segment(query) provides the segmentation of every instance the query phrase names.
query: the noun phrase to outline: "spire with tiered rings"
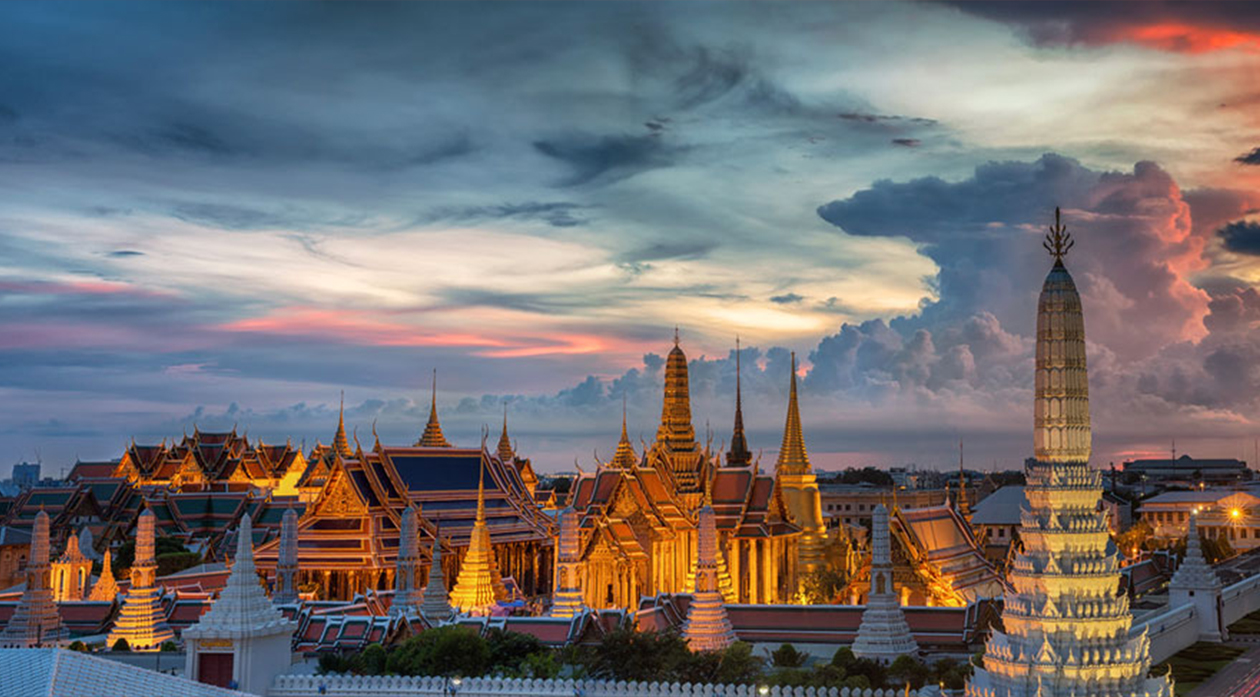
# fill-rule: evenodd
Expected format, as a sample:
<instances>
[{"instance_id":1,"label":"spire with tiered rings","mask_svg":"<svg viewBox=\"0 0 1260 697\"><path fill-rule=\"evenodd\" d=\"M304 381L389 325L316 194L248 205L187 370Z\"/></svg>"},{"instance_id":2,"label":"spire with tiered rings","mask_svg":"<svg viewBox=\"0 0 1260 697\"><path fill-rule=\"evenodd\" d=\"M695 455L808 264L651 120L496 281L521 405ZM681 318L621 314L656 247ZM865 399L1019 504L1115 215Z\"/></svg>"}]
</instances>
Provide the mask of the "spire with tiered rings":
<instances>
[{"instance_id":1,"label":"spire with tiered rings","mask_svg":"<svg viewBox=\"0 0 1260 697\"><path fill-rule=\"evenodd\" d=\"M163 642L174 639L174 632L166 622L166 614L160 602L161 591L156 584L157 561L155 551L156 529L156 517L151 509L147 508L138 518L134 559L130 572L131 580L122 609L107 638L107 645L112 647L118 639L125 639L132 650L157 650Z\"/></svg>"},{"instance_id":2,"label":"spire with tiered rings","mask_svg":"<svg viewBox=\"0 0 1260 697\"><path fill-rule=\"evenodd\" d=\"M462 561L455 585L450 594L450 604L461 613L481 615L489 615L503 595L501 578L498 573L497 564L492 548L485 517L484 484L484 463L483 459L479 481L476 518L471 532L469 546Z\"/></svg>"},{"instance_id":3,"label":"spire with tiered rings","mask_svg":"<svg viewBox=\"0 0 1260 697\"><path fill-rule=\"evenodd\" d=\"M344 391L342 391L339 412L339 420L337 430L333 440L333 448L338 455L344 459L350 459L355 455L349 444L346 432L344 420Z\"/></svg>"},{"instance_id":4,"label":"spire with tiered rings","mask_svg":"<svg viewBox=\"0 0 1260 697\"><path fill-rule=\"evenodd\" d=\"M794 351L791 355L791 368L789 400L784 434L776 465L776 472L792 473L810 472L810 463L804 441L799 408L797 388L797 367Z\"/></svg>"},{"instance_id":5,"label":"spire with tiered rings","mask_svg":"<svg viewBox=\"0 0 1260 697\"><path fill-rule=\"evenodd\" d=\"M276 573L276 582L272 597L273 602L277 604L295 603L298 599L297 577L298 571L298 515L293 508L289 507L282 516Z\"/></svg>"},{"instance_id":6,"label":"spire with tiered rings","mask_svg":"<svg viewBox=\"0 0 1260 697\"><path fill-rule=\"evenodd\" d=\"M0 645L24 647L33 647L56 643L66 636L50 585L50 564L49 517L42 507L35 518L28 558L24 573L25 585L18 606L0 636Z\"/></svg>"},{"instance_id":7,"label":"spire with tiered rings","mask_svg":"<svg viewBox=\"0 0 1260 697\"><path fill-rule=\"evenodd\" d=\"M726 465L732 467L746 467L752 464L752 456L746 439L742 411L742 389L741 350L739 337L736 336L736 403L733 432L730 449L726 457Z\"/></svg>"},{"instance_id":8,"label":"spire with tiered rings","mask_svg":"<svg viewBox=\"0 0 1260 697\"><path fill-rule=\"evenodd\" d=\"M497 448L497 454L501 462L509 465L513 463L515 456L511 441L508 434L507 419L507 411L508 407L506 399L503 404L504 409L503 424L501 433Z\"/></svg>"},{"instance_id":9,"label":"spire with tiered rings","mask_svg":"<svg viewBox=\"0 0 1260 697\"><path fill-rule=\"evenodd\" d=\"M718 583L718 560L720 555L715 513L706 487L706 499L698 514L698 534L695 579L695 588L682 629L683 637L692 651L710 651L727 649L735 640L735 635L725 608L724 599Z\"/></svg>"},{"instance_id":10,"label":"spire with tiered rings","mask_svg":"<svg viewBox=\"0 0 1260 697\"><path fill-rule=\"evenodd\" d=\"M437 414L436 399L436 368L433 372L430 414L424 431L421 437L414 445L422 447L435 447L448 448L452 446L443 436Z\"/></svg>"},{"instance_id":11,"label":"spire with tiered rings","mask_svg":"<svg viewBox=\"0 0 1260 697\"><path fill-rule=\"evenodd\" d=\"M572 617L584 611L584 602L581 577L584 564L581 558L581 549L578 512L570 505L558 514L558 530L556 546L556 586L553 596L553 603L549 614L553 617Z\"/></svg>"},{"instance_id":12,"label":"spire with tiered rings","mask_svg":"<svg viewBox=\"0 0 1260 697\"><path fill-rule=\"evenodd\" d=\"M1062 259L1074 244L1057 211L1044 245L1055 261L1041 289L1036 324L1034 430L1035 459L1026 467L1025 505L1020 536L1023 546L1012 561L1000 628L991 630L982 664L967 682L966 697L1064 697L1090 695L1097 697L1170 697L1173 691L1168 676L1150 677L1150 641L1144 631L1131 635L1132 617L1127 596L1115 594L1120 578L1119 554L1111 537L1105 513L1098 511L1102 491L1101 472L1090 468L1090 420L1084 322L1081 299Z\"/></svg>"},{"instance_id":13,"label":"spire with tiered rings","mask_svg":"<svg viewBox=\"0 0 1260 697\"><path fill-rule=\"evenodd\" d=\"M116 580L112 570L111 552L107 549L104 554L101 572L88 597L88 601L114 601L117 597L119 590Z\"/></svg>"},{"instance_id":14,"label":"spire with tiered rings","mask_svg":"<svg viewBox=\"0 0 1260 697\"><path fill-rule=\"evenodd\" d=\"M432 625L450 620L454 615L454 611L449 602L441 556L441 540L440 530L435 533L428 579L423 595L420 611L421 615Z\"/></svg>"},{"instance_id":15,"label":"spire with tiered rings","mask_svg":"<svg viewBox=\"0 0 1260 697\"><path fill-rule=\"evenodd\" d=\"M959 444L959 482L957 500L957 509L960 515L969 523L971 519L972 513L966 490L967 482L964 460L964 446L963 441L960 437Z\"/></svg>"},{"instance_id":16,"label":"spire with tiered rings","mask_svg":"<svg viewBox=\"0 0 1260 697\"><path fill-rule=\"evenodd\" d=\"M893 582L894 578L890 544L889 511L882 503L875 507L872 519L872 557L870 569L870 590L857 635L851 648L855 656L891 663L900 655L917 655L918 648L902 611Z\"/></svg>"},{"instance_id":17,"label":"spire with tiered rings","mask_svg":"<svg viewBox=\"0 0 1260 697\"><path fill-rule=\"evenodd\" d=\"M674 334L674 345L667 357L664 380L664 395L661 420L656 439L658 444L666 445L671 451L684 452L696 451L698 447L695 437L690 406L688 368L686 355L680 347L678 328L676 326Z\"/></svg>"},{"instance_id":18,"label":"spire with tiered rings","mask_svg":"<svg viewBox=\"0 0 1260 697\"><path fill-rule=\"evenodd\" d=\"M625 395L623 393L623 414L621 436L610 464L614 467L625 469L630 469L637 465L638 461L638 457L628 437L627 422L627 407Z\"/></svg>"},{"instance_id":19,"label":"spire with tiered rings","mask_svg":"<svg viewBox=\"0 0 1260 697\"><path fill-rule=\"evenodd\" d=\"M423 599L417 584L420 558L418 542L418 523L415 503L406 506L401 516L394 585L394 594L390 610L390 615L410 617L418 614Z\"/></svg>"}]
</instances>

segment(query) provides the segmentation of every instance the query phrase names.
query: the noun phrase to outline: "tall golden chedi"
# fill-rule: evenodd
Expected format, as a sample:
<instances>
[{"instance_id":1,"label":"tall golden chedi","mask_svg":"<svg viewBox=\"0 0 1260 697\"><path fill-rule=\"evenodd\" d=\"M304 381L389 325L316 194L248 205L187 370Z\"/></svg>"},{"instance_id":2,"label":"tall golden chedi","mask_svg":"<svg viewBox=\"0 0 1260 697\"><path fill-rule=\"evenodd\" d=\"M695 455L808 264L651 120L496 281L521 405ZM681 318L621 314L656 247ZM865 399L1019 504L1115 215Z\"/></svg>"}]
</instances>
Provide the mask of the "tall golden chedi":
<instances>
[{"instance_id":1,"label":"tall golden chedi","mask_svg":"<svg viewBox=\"0 0 1260 697\"><path fill-rule=\"evenodd\" d=\"M1149 641L1144 631L1130 637L1132 617L1126 596L1117 594L1119 583L1118 551L1110 538L1105 515L1097 510L1101 494L1101 473L1089 468L1091 440L1084 326L1080 297L1062 259L1073 244L1057 213L1044 246L1056 260L1044 283L1038 304L1035 393L1035 462L1027 467L1026 502L1020 534L1024 548L1013 563L1009 577L1013 589L1006 594L1002 618L1005 631L994 630L987 644L982 668L977 668L966 688L967 697L1170 697L1173 689L1167 677L1149 678Z\"/></svg>"},{"instance_id":2,"label":"tall golden chedi","mask_svg":"<svg viewBox=\"0 0 1260 697\"><path fill-rule=\"evenodd\" d=\"M783 440L775 467L775 475L787 509L794 523L801 528L801 534L797 547L799 571L808 573L822 568L825 563L826 525L823 518L820 495L816 475L811 467L804 441L798 402L796 360L793 352L791 360L791 369L789 401Z\"/></svg>"},{"instance_id":3,"label":"tall golden chedi","mask_svg":"<svg viewBox=\"0 0 1260 697\"><path fill-rule=\"evenodd\" d=\"M134 559L130 573L131 582L121 611L107 638L107 645L112 648L119 639L125 639L131 650L157 650L163 642L174 639L174 633L165 620L165 613L160 603L161 591L156 585L155 524L156 519L151 509L147 509L138 517Z\"/></svg>"},{"instance_id":4,"label":"tall golden chedi","mask_svg":"<svg viewBox=\"0 0 1260 697\"><path fill-rule=\"evenodd\" d=\"M676 492L687 510L694 511L701 506L707 456L697 442L691 419L688 366L686 355L680 348L678 332L676 328L673 347L667 357L664 380L664 395L661 419L656 438L647 455L648 464L669 470L676 484Z\"/></svg>"},{"instance_id":5,"label":"tall golden chedi","mask_svg":"<svg viewBox=\"0 0 1260 697\"><path fill-rule=\"evenodd\" d=\"M28 559L25 570L25 587L18 605L10 620L0 635L0 646L30 647L54 644L65 635L60 616L53 597L53 590L50 585L50 563L49 516L41 509L36 515Z\"/></svg>"},{"instance_id":6,"label":"tall golden chedi","mask_svg":"<svg viewBox=\"0 0 1260 697\"><path fill-rule=\"evenodd\" d=\"M489 615L499 600L504 599L506 595L503 582L500 576L485 519L484 478L485 472L483 463L479 483L476 519L471 534L469 546L461 563L455 586L450 595L450 604L461 613L477 615Z\"/></svg>"}]
</instances>

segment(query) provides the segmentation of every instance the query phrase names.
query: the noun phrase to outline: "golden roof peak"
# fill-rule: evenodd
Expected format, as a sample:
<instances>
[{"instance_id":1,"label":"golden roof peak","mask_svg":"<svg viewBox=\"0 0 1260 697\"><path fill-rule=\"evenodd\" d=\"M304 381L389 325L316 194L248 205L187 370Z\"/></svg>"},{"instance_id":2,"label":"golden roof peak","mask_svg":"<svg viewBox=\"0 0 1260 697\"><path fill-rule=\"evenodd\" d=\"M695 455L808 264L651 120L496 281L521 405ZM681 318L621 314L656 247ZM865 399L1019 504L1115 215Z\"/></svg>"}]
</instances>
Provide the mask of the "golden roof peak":
<instances>
[{"instance_id":1,"label":"golden roof peak","mask_svg":"<svg viewBox=\"0 0 1260 697\"><path fill-rule=\"evenodd\" d=\"M414 445L424 447L439 447L448 448L452 446L443 436L437 415L436 406L436 368L433 371L430 415L424 431L421 437Z\"/></svg>"},{"instance_id":2,"label":"golden roof peak","mask_svg":"<svg viewBox=\"0 0 1260 697\"><path fill-rule=\"evenodd\" d=\"M347 438L344 421L344 389L341 393L341 399L339 411L339 420L337 430L333 442L333 446L337 453L344 458L350 458L353 454Z\"/></svg>"},{"instance_id":3,"label":"golden roof peak","mask_svg":"<svg viewBox=\"0 0 1260 697\"><path fill-rule=\"evenodd\" d=\"M497 453L502 463L511 463L515 456L514 450L508 434L507 425L507 417L508 403L505 399L503 405L504 410L503 425L501 435L497 447Z\"/></svg>"},{"instance_id":4,"label":"golden roof peak","mask_svg":"<svg viewBox=\"0 0 1260 697\"><path fill-rule=\"evenodd\" d=\"M742 413L742 374L740 338L736 335L736 403L733 433L731 447L727 454L726 461L727 466L743 467L750 464L752 460L752 455L748 448L745 432Z\"/></svg>"},{"instance_id":5,"label":"golden roof peak","mask_svg":"<svg viewBox=\"0 0 1260 697\"><path fill-rule=\"evenodd\" d=\"M792 352L789 400L784 435L775 468L777 472L802 473L810 471L810 464L804 440L799 409L797 383L797 366L794 352Z\"/></svg>"}]
</instances>

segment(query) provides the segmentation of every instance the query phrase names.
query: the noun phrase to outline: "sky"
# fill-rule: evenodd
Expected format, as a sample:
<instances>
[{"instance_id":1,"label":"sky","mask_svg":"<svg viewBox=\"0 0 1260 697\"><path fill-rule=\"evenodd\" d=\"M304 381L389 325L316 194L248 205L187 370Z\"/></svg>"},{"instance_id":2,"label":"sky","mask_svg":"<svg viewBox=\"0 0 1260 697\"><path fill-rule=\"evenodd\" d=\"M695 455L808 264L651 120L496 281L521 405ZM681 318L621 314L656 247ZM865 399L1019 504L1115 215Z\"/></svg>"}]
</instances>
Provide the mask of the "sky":
<instances>
[{"instance_id":1,"label":"sky","mask_svg":"<svg viewBox=\"0 0 1260 697\"><path fill-rule=\"evenodd\" d=\"M676 328L690 361L694 422L716 450L730 438L739 336L746 422L763 467L772 466L782 433L792 351L797 355L805 433L815 466L954 466L961 438L973 469L1017 467L1030 453L1035 300L1050 261L1039 243L1057 205L1078 243L1066 260L1085 299L1096 465L1171 451L1253 460L1260 422L1260 9L1245 3L259 3L7 3L0 5L0 465L40 458L53 475L78 459L116 459L127 444L234 427L268 443L330 441L344 390L346 421L368 447L373 423L383 443L410 444L424 427L435 369L439 413L447 436L462 446L497 437L506 403L511 436L541 472L590 468L614 452L624 401L632 439L651 441L660 416L662 367Z\"/></svg>"}]
</instances>

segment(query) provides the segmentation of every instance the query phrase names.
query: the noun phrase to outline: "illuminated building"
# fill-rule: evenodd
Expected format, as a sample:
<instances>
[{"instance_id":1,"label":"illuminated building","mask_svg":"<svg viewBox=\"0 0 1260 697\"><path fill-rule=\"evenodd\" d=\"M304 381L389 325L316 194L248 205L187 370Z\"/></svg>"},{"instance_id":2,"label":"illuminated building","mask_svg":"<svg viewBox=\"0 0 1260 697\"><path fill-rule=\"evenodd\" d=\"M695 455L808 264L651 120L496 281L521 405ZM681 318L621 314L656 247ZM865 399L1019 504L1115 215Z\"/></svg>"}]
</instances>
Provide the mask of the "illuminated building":
<instances>
[{"instance_id":1,"label":"illuminated building","mask_svg":"<svg viewBox=\"0 0 1260 697\"><path fill-rule=\"evenodd\" d=\"M137 526L134 559L130 572L131 580L122 609L107 637L107 645L111 647L120 639L125 639L131 650L158 650L162 642L174 639L174 633L165 620L165 613L160 602L161 591L155 584L157 566L155 554L155 517L152 510L146 509L139 517Z\"/></svg>"},{"instance_id":2,"label":"illuminated building","mask_svg":"<svg viewBox=\"0 0 1260 697\"><path fill-rule=\"evenodd\" d=\"M642 595L689 592L694 582L692 569L697 549L697 515L708 486L719 536L718 585L728 602L768 603L789 601L796 593L797 541L801 531L792 521L774 477L761 475L742 444L742 415L737 405L733 455L723 466L708 448L698 445L691 422L687 360L676 338L666 362L661 423L655 440L641 457L629 441L624 416L621 435L612 459L574 480L571 504L578 516L580 560L564 562L581 585L582 605L595 609L636 607Z\"/></svg>"},{"instance_id":3,"label":"illuminated building","mask_svg":"<svg viewBox=\"0 0 1260 697\"><path fill-rule=\"evenodd\" d=\"M724 598L718 586L718 557L719 553L715 515L713 508L707 502L697 513L699 531L695 572L695 587L682 629L682 635L692 651L713 651L727 649L735 640L735 636L724 606Z\"/></svg>"},{"instance_id":4,"label":"illuminated building","mask_svg":"<svg viewBox=\"0 0 1260 697\"><path fill-rule=\"evenodd\" d=\"M799 572L810 572L820 569L825 563L824 554L827 532L822 510L820 493L816 476L811 467L804 441L797 395L796 360L792 353L789 401L783 440L775 467L776 483L791 519L802 531L797 546ZM742 443L742 416L737 422L737 432ZM739 402L739 393L737 385L737 406Z\"/></svg>"},{"instance_id":5,"label":"illuminated building","mask_svg":"<svg viewBox=\"0 0 1260 697\"><path fill-rule=\"evenodd\" d=\"M555 590L553 594L553 603L549 614L554 617L573 617L584 610L582 573L584 569L581 559L581 552L578 513L570 506L559 513L556 552Z\"/></svg>"},{"instance_id":6,"label":"illuminated building","mask_svg":"<svg viewBox=\"0 0 1260 697\"><path fill-rule=\"evenodd\" d=\"M70 533L64 554L52 565L51 570L54 599L57 602L82 601L88 592L92 562L83 555L80 549L78 537L75 533Z\"/></svg>"},{"instance_id":7,"label":"illuminated building","mask_svg":"<svg viewBox=\"0 0 1260 697\"><path fill-rule=\"evenodd\" d=\"M186 435L176 444L168 446L164 440L158 445L137 445L133 440L120 459L111 476L125 478L135 486L162 487L183 491L225 490L254 488L266 490L277 496L297 495L296 483L307 467L306 460L292 444L267 445L261 441L251 444L248 439L235 431L212 433L195 429L191 436Z\"/></svg>"},{"instance_id":8,"label":"illuminated building","mask_svg":"<svg viewBox=\"0 0 1260 697\"><path fill-rule=\"evenodd\" d=\"M92 587L87 599L91 601L114 601L119 593L119 589L112 568L111 551L106 550L102 563L102 570L96 582Z\"/></svg>"},{"instance_id":9,"label":"illuminated building","mask_svg":"<svg viewBox=\"0 0 1260 697\"><path fill-rule=\"evenodd\" d=\"M394 593L389 613L395 615L412 616L418 614L422 600L422 596L418 583L421 560L418 543L418 534L417 512L414 505L410 505L402 511L394 583Z\"/></svg>"},{"instance_id":10,"label":"illuminated building","mask_svg":"<svg viewBox=\"0 0 1260 697\"><path fill-rule=\"evenodd\" d=\"M1144 632L1130 637L1132 619L1127 596L1117 594L1120 572L1117 550L1111 541L1105 517L1099 510L1102 474L1089 468L1091 440L1084 324L1080 297L1062 259L1073 242L1057 218L1045 244L1056 260L1040 292L1037 320L1034 427L1035 463L1026 468L1028 508L1019 534L1025 548L1014 560L1008 578L1014 588L1006 594L1000 630L994 630L987 644L982 668L977 668L966 686L967 697L1170 696L1173 689L1167 677L1149 678L1149 640Z\"/></svg>"},{"instance_id":11,"label":"illuminated building","mask_svg":"<svg viewBox=\"0 0 1260 697\"><path fill-rule=\"evenodd\" d=\"M894 589L888 511L883 505L879 505L874 513L872 533L872 559L870 573L870 589L852 650L855 656L890 663L902 654L913 656L919 651L901 608L900 602Z\"/></svg>"},{"instance_id":12,"label":"illuminated building","mask_svg":"<svg viewBox=\"0 0 1260 697\"><path fill-rule=\"evenodd\" d=\"M483 468L482 481L479 485L476 517L470 538L470 544L462 560L455 585L450 594L450 604L461 613L480 615L489 614L498 601L506 599L506 593L491 546L489 533L486 527Z\"/></svg>"},{"instance_id":13,"label":"illuminated building","mask_svg":"<svg viewBox=\"0 0 1260 697\"><path fill-rule=\"evenodd\" d=\"M1197 517L1197 527L1206 537L1226 540L1234 551L1246 551L1260 547L1260 498L1251 492L1228 489L1208 488L1203 490L1181 491L1168 491L1142 501L1140 505L1140 518L1151 526L1155 538L1168 543L1185 537L1191 517Z\"/></svg>"},{"instance_id":14,"label":"illuminated building","mask_svg":"<svg viewBox=\"0 0 1260 697\"><path fill-rule=\"evenodd\" d=\"M65 635L50 584L50 561L49 516L41 511L35 518L30 550L25 572L25 587L16 610L0 635L0 645L26 647L54 644Z\"/></svg>"}]
</instances>

